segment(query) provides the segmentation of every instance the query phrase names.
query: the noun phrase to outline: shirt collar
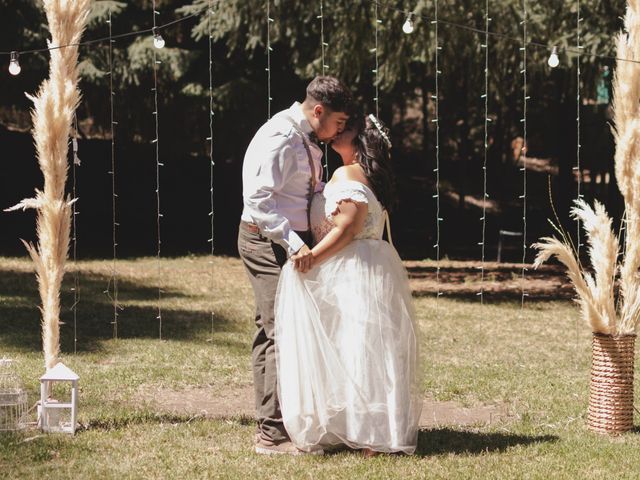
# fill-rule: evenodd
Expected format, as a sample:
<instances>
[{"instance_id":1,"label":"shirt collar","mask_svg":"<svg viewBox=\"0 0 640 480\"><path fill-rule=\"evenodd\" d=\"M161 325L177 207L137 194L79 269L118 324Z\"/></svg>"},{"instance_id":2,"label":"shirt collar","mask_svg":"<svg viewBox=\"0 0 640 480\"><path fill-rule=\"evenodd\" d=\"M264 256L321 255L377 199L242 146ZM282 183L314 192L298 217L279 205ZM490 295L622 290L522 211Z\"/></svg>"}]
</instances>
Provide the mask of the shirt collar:
<instances>
[{"instance_id":1,"label":"shirt collar","mask_svg":"<svg viewBox=\"0 0 640 480\"><path fill-rule=\"evenodd\" d=\"M290 117L305 134L310 135L313 131L313 129L303 113L302 106L299 102L294 102L292 106L290 107L288 112Z\"/></svg>"}]
</instances>

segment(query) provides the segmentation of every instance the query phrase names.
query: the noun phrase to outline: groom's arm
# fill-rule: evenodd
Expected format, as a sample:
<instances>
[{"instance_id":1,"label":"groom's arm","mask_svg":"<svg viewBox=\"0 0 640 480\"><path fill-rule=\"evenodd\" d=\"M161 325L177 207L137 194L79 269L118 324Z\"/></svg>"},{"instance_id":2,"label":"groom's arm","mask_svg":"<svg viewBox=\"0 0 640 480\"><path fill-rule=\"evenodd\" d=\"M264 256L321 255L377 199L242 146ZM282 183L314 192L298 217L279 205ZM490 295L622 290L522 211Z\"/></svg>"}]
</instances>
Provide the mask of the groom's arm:
<instances>
[{"instance_id":1,"label":"groom's arm","mask_svg":"<svg viewBox=\"0 0 640 480\"><path fill-rule=\"evenodd\" d=\"M288 158L295 154L289 142L288 136L282 135L276 135L267 138L260 142L259 148L254 148L247 155L260 155L261 158L257 161L258 167L251 178L252 188L250 192L245 193L245 201L251 208L251 217L265 237L283 246L291 256L300 251L305 244L303 240L292 229L288 219L284 217L279 210L276 196L286 184L292 173L290 169L296 163Z\"/></svg>"}]
</instances>

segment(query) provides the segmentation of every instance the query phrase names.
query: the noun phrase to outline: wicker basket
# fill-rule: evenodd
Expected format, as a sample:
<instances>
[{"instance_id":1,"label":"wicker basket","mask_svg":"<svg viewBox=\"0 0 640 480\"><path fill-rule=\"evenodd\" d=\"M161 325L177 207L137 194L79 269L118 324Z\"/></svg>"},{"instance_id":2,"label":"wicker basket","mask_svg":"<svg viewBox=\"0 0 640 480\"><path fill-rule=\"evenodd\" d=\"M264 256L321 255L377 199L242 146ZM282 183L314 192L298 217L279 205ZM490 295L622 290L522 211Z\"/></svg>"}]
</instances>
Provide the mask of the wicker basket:
<instances>
[{"instance_id":1,"label":"wicker basket","mask_svg":"<svg viewBox=\"0 0 640 480\"><path fill-rule=\"evenodd\" d=\"M634 352L636 335L630 335L616 336L593 333L592 362L588 416L588 428L595 432L605 434L620 434L633 429L634 369Z\"/></svg>"}]
</instances>

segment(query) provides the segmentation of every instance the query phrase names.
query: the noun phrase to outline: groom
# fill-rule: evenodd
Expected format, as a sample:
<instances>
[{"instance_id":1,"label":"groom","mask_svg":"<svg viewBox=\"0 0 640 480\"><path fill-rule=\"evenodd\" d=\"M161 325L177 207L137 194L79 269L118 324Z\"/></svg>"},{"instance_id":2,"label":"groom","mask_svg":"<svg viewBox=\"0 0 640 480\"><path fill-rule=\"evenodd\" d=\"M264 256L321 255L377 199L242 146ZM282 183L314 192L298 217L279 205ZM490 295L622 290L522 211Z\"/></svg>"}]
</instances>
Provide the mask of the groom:
<instances>
[{"instance_id":1,"label":"groom","mask_svg":"<svg viewBox=\"0 0 640 480\"><path fill-rule=\"evenodd\" d=\"M305 100L301 103L295 102L290 108L275 115L258 130L247 149L243 165L243 196L244 204L239 231L238 248L253 288L256 307L255 321L257 328L253 343L252 352L256 413L258 422L255 449L258 454L300 454L290 441L282 421L278 396L274 332L274 303L281 268L289 258L295 263L295 268L306 272L312 265L313 259L310 249L309 203L314 192L321 190L322 168L321 162L322 152L311 138L330 143L344 128L354 104L348 88L337 79L329 76L315 77L307 87Z\"/></svg>"}]
</instances>

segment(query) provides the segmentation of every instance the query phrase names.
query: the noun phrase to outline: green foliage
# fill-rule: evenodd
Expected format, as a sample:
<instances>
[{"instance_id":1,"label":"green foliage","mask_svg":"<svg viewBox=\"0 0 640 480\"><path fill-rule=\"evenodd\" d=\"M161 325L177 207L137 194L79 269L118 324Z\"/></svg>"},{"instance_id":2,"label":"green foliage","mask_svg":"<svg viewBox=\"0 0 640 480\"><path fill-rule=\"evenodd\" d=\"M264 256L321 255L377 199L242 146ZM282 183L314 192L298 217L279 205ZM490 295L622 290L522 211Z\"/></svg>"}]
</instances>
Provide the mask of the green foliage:
<instances>
[{"instance_id":1,"label":"green foliage","mask_svg":"<svg viewBox=\"0 0 640 480\"><path fill-rule=\"evenodd\" d=\"M170 38L162 60L170 63L162 74L165 81L176 81L198 65L197 56L171 50L173 45L184 44L184 49L202 53L211 26L213 42L224 52L225 60L218 58L216 62L264 60L266 48L266 3L262 0L212 0L214 14L208 15L209 0L195 0L187 5L169 0L157 4L161 14L159 24L188 15L198 15L189 32L194 42L182 37L187 27L168 30L162 34ZM416 2L380 1L379 12L379 85L386 97L395 98L423 83L425 75L433 75L435 29L429 20L434 18L434 2L423 0ZM326 0L325 7L326 62L330 73L341 77L359 91L371 90L374 40L374 1ZM294 73L304 82L321 71L319 6L313 3L290 0L271 0L271 36L273 48L290 61ZM601 62L589 57L589 53L612 55L611 37L619 25L618 16L623 12L624 0L587 1L581 1L582 16L583 72L586 86L592 89ZM520 0L490 2L492 31L506 36L491 37L492 75L504 74L503 63L512 74L517 70L520 59L522 4ZM558 0L543 0L536 2L527 2L530 40L565 49L576 49L575 2L567 2L567 8L558 8ZM0 43L11 49L24 49L42 45L47 34L42 27L44 20L37 0L1 1L0 7L16 14L0 16ZM85 38L105 36L105 24L110 11L114 18L114 34L151 28L149 4L140 0L126 3L112 0L95 0ZM464 69L482 54L478 44L484 41L483 34L470 32L442 23L439 30L444 75L461 82ZM144 67L149 67L148 41L140 39L116 41L115 48L127 48L126 56L117 59L127 66L114 77L120 87L139 85ZM439 19L481 30L484 28L484 3L470 0L439 1ZM104 44L84 51L83 76L88 83L100 84L105 68ZM532 76L544 74L547 50L529 47ZM518 82L500 81L491 86L495 100L511 98L519 87ZM416 30L411 36L403 34L400 27L406 15L396 9L413 10ZM561 55L562 65L566 67L575 55ZM475 79L483 74L481 69L475 68L471 73ZM183 91L182 85L174 91Z\"/></svg>"},{"instance_id":2,"label":"green foliage","mask_svg":"<svg viewBox=\"0 0 640 480\"><path fill-rule=\"evenodd\" d=\"M255 129L255 121L266 116L266 0L191 0L188 4L175 0L158 1L158 26L189 15L196 17L161 31L168 45L156 53L162 62L158 69L158 84L164 87L160 100L165 107L190 109L194 106L204 113L206 106L193 104L209 95L208 38L210 29L214 60L212 67L216 115ZM476 0L439 0L440 87L442 142L453 160L468 157L482 149L484 105L479 98L484 86L484 2ZM378 8L378 82L383 119L415 107L433 113L435 41L434 0L380 0ZM545 46L530 45L527 50L528 82L532 116L550 109L554 104L575 102L575 53L564 50L576 50L576 1L542 0L528 3L528 40ZM489 1L492 36L489 40L489 105L497 147L506 155L511 138L521 133L522 93L522 0ZM270 0L272 60L272 95L279 106L289 104L307 81L322 71L319 3L294 0ZM375 92L374 59L375 3L371 0L324 0L324 31L328 72L345 80L357 93L365 110L373 110ZM619 16L624 12L625 0L581 0L582 95L595 98L602 65L614 62L593 58L590 54L613 55L612 37L620 26ZM116 39L113 45L113 83L119 98L139 97L152 79L152 56L151 34ZM47 34L39 0L0 0L0 9L16 13L0 16L0 50L25 49L43 47ZM95 0L85 39L105 38L108 31L106 21L111 11L113 35L152 28L150 1ZM99 114L104 108L104 92L108 79L108 44L104 42L81 48L84 101L83 111ZM19 90L33 91L46 71L46 55L38 54L20 58L25 66L21 84L0 75L1 104L7 108L25 109L28 105ZM412 141L404 146L409 150L433 153L433 125L425 118L420 141ZM545 63L552 45L560 49L561 65L553 75ZM134 111L129 118L130 139L143 129L144 117ZM409 36L400 29L407 15L401 10L414 12L415 32ZM94 125L105 123L109 115L100 115ZM202 134L194 130L194 139Z\"/></svg>"},{"instance_id":3,"label":"green foliage","mask_svg":"<svg viewBox=\"0 0 640 480\"><path fill-rule=\"evenodd\" d=\"M105 76L106 72L98 69L90 60L86 59L79 62L79 73L82 78L91 82L96 82L101 79Z\"/></svg>"},{"instance_id":4,"label":"green foliage","mask_svg":"<svg viewBox=\"0 0 640 480\"><path fill-rule=\"evenodd\" d=\"M104 23L107 19L108 21L110 13L114 17L121 13L126 9L127 3L110 0L97 0L93 2L90 14L88 20L88 24L89 28L97 26L100 23Z\"/></svg>"},{"instance_id":5,"label":"green foliage","mask_svg":"<svg viewBox=\"0 0 640 480\"><path fill-rule=\"evenodd\" d=\"M163 83L170 83L178 82L185 74L192 59L196 54L187 50L183 50L178 48L164 48L160 50L154 48L153 43L153 38L150 36L138 37L127 49L127 55L128 61L125 68L120 68L121 81L126 84L138 86L149 81L153 70L150 70L149 65L153 65L154 57L159 61L158 70Z\"/></svg>"}]
</instances>

